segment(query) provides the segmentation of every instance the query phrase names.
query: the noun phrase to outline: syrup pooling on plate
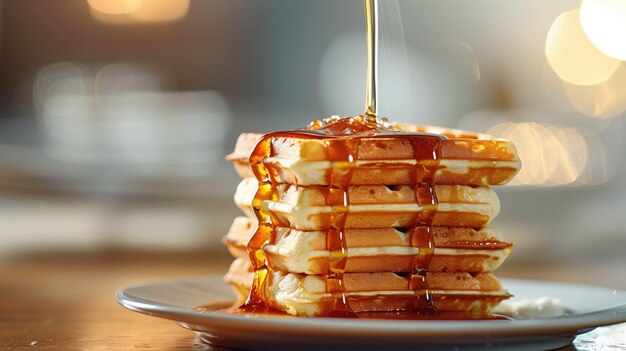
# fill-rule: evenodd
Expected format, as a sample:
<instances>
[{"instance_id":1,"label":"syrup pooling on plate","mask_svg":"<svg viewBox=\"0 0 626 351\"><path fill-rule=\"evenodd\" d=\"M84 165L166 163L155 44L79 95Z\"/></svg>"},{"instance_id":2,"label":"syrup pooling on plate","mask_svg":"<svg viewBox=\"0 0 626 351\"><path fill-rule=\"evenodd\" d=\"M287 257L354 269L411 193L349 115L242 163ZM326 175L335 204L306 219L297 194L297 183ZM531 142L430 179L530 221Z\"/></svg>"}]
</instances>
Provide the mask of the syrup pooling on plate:
<instances>
[{"instance_id":1,"label":"syrup pooling on plate","mask_svg":"<svg viewBox=\"0 0 626 351\"><path fill-rule=\"evenodd\" d=\"M402 139L411 144L415 161L429 160L428 166L421 166L419 161L411 170L411 181L416 203L423 209L415 215L414 226L410 230L411 244L420 249L414 260L414 269L411 273L410 288L415 291L415 297L406 308L411 311L429 314L436 312L431 299L423 270L427 269L434 250L434 242L431 226L437 207L437 199L432 188L432 179L437 169L441 143L446 137L434 134L401 132L395 129L385 121L372 116L359 116L348 118L334 117L313 122L305 129L268 133L257 143L250 156L249 163L259 183L252 205L259 223L257 229L248 242L247 248L254 270L254 279L250 295L242 308L249 311L269 310L267 292L271 277L266 256L263 249L266 244L274 243L277 223L272 214L263 210L262 201L275 201L278 197L277 189L279 169L265 159L275 156L274 141L292 138L322 140L331 166L326 175L327 188L325 196L326 204L332 208L326 226L327 231L326 248L329 252L329 273L326 279L326 290L332 297L324 303L320 313L325 316L356 316L350 305L351 298L346 292L344 278L348 250L345 238L345 229L350 205L349 188L359 155L359 147L363 139L384 138ZM386 166L381 162L380 167Z\"/></svg>"},{"instance_id":2,"label":"syrup pooling on plate","mask_svg":"<svg viewBox=\"0 0 626 351\"><path fill-rule=\"evenodd\" d=\"M365 319L412 320L418 321L423 320L455 320L459 321L466 320L516 320L511 316L499 314L481 315L477 315L466 312L441 312L435 315L431 314L415 313L404 311L392 311L390 312L362 312L356 313L356 317L360 319ZM203 313L221 313L237 315L250 315L248 311L241 308L229 306L226 304L219 303L215 304L208 304L196 307L196 311ZM285 312L274 309L269 309L265 311L257 311L253 317L295 318L299 318ZM380 298L390 298L387 296L380 296Z\"/></svg>"}]
</instances>

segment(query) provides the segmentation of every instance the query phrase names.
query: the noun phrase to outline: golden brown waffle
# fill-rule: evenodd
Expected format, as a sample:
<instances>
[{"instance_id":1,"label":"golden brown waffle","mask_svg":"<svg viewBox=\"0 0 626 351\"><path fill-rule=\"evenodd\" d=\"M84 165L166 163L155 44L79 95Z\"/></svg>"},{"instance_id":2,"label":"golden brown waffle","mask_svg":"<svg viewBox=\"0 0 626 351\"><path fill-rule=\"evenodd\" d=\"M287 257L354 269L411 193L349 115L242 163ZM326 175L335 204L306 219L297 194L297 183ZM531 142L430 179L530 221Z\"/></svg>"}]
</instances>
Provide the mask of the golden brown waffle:
<instances>
[{"instance_id":1,"label":"golden brown waffle","mask_svg":"<svg viewBox=\"0 0 626 351\"><path fill-rule=\"evenodd\" d=\"M459 273L427 273L426 278L435 308L441 312L468 312L478 315L485 315L502 300L511 296L503 289L497 279L489 273L472 274L461 272ZM409 289L409 277L392 273L347 273L344 277L348 300L353 311L357 313L402 310L415 298L416 292ZM271 298L270 303L272 307L294 315L311 316L326 314L329 301L332 297L327 291L325 276L273 272L269 289ZM252 276L249 263L237 258L225 278L233 287L242 302L249 292Z\"/></svg>"},{"instance_id":2,"label":"golden brown waffle","mask_svg":"<svg viewBox=\"0 0 626 351\"><path fill-rule=\"evenodd\" d=\"M240 304L244 302L250 292L252 282L254 273L250 261L246 258L236 258L232 263L227 273L225 274L224 279L233 289L237 298L236 304Z\"/></svg>"},{"instance_id":3,"label":"golden brown waffle","mask_svg":"<svg viewBox=\"0 0 626 351\"><path fill-rule=\"evenodd\" d=\"M510 296L489 272L497 268L509 254L513 244L504 242L496 229L484 227L499 213L499 199L488 186L507 183L521 168L513 143L487 135L427 126L375 124L364 117L333 119L313 122L309 130L273 133L265 137L251 133L240 135L233 153L227 157L244 179L237 188L234 201L248 217L237 217L223 241L236 259L225 278L242 299L247 296L252 280L259 282L254 299L290 314L304 316L326 316L338 311L363 312L413 310L424 302L440 312L451 311L485 315L500 301ZM248 255L259 268L256 278ZM257 217L263 222L254 236ZM404 133L400 131L439 134L435 135ZM264 182L259 186L256 176ZM347 300L349 305L337 306Z\"/></svg>"},{"instance_id":4,"label":"golden brown waffle","mask_svg":"<svg viewBox=\"0 0 626 351\"><path fill-rule=\"evenodd\" d=\"M479 230L465 227L433 227L434 251L428 266L419 268L431 271L456 272L489 272L495 270L506 258L510 253L512 244L502 241L499 231L494 228L483 228ZM414 257L420 253L420 249L412 246L409 230L402 231L392 228L374 228L372 229L345 229L347 251L346 272L411 272L414 268ZM289 228L278 228L275 240L264 248L272 269L295 273L318 274L329 274L330 251L326 249L327 241L327 231L301 231ZM256 220L244 217L237 217L224 241L233 256L247 259L246 243L256 226Z\"/></svg>"},{"instance_id":5,"label":"golden brown waffle","mask_svg":"<svg viewBox=\"0 0 626 351\"><path fill-rule=\"evenodd\" d=\"M485 315L500 301L510 296L500 285L497 279L489 273L470 274L466 273L434 273L428 272L426 278L434 307L440 312L468 312L479 315ZM409 277L390 273L345 273L344 278L347 299L353 312L373 312L403 310L415 299L416 292L409 289ZM327 315L332 295L328 292L325 277L313 275L300 275L289 273L273 272L269 289L272 306L291 314L305 316Z\"/></svg>"},{"instance_id":6,"label":"golden brown waffle","mask_svg":"<svg viewBox=\"0 0 626 351\"><path fill-rule=\"evenodd\" d=\"M408 227L414 224L418 216L430 211L426 204L420 205L416 198L416 190L409 186L367 185L369 186L350 186L347 191L349 203L345 228L365 228ZM320 186L303 187L289 184L276 185L277 201L265 200L261 205L265 211L272 211L276 225L305 230L323 230L329 228L330 215L333 211L333 207L327 205L328 187ZM457 226L480 227L486 225L498 214L500 207L498 197L490 188L483 186L475 187L459 185L434 185L433 188L438 204L432 223L437 226ZM251 203L257 188L256 180L247 177L238 186L234 201L248 216L253 217Z\"/></svg>"},{"instance_id":7,"label":"golden brown waffle","mask_svg":"<svg viewBox=\"0 0 626 351\"><path fill-rule=\"evenodd\" d=\"M257 220L246 217L236 217L233 222L227 234L222 239L223 244L226 245L230 253L235 257L248 258L246 246L248 241L256 228L257 224Z\"/></svg>"},{"instance_id":8,"label":"golden brown waffle","mask_svg":"<svg viewBox=\"0 0 626 351\"><path fill-rule=\"evenodd\" d=\"M508 182L519 170L521 165L514 146L510 141L500 139L487 135L437 127L396 124L400 129L408 131L441 134L450 138L441 141L438 160L422 160L416 161L413 157L413 148L407 140L392 138L365 138L361 140L357 152L356 168L351 176L351 184L412 184L412 171L416 166L432 173L433 184L499 185ZM330 161L328 145L323 139L277 138L272 141L273 155L264 161L267 166L276 170L276 182L303 185L327 185L330 173L338 165ZM237 171L243 178L254 176L248 165L248 158L257 141L261 138L262 134L244 133L239 136L234 152L226 157L234 164Z\"/></svg>"}]
</instances>

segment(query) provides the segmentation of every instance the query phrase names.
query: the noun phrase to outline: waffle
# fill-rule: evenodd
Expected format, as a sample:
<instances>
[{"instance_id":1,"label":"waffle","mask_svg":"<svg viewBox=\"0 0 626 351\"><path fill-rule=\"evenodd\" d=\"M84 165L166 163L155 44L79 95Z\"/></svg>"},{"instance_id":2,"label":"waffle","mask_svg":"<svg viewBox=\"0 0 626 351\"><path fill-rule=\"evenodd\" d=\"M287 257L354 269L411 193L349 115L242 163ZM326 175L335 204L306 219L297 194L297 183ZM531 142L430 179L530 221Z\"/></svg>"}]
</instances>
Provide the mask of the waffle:
<instances>
[{"instance_id":1,"label":"waffle","mask_svg":"<svg viewBox=\"0 0 626 351\"><path fill-rule=\"evenodd\" d=\"M424 275L429 287L430 298L434 308L441 312L468 312L475 315L483 315L492 309L496 304L510 296L507 291L503 290L498 280L490 273L469 274L464 272L448 273L429 273ZM403 310L415 300L416 292L409 288L410 276L384 272L379 273L346 273L343 278L346 290L345 294L353 312L357 313L368 312L386 312ZM270 306L294 315L308 316L327 315L333 300L333 294L328 292L327 283L325 276L296 274L277 271L271 275L269 286ZM236 290L240 303L244 301L249 292L253 273L248 261L236 258L225 278Z\"/></svg>"},{"instance_id":2,"label":"waffle","mask_svg":"<svg viewBox=\"0 0 626 351\"><path fill-rule=\"evenodd\" d=\"M346 272L410 272L416 268L414 258L422 252L433 255L427 265L417 268L440 272L468 272L472 273L493 271L504 261L511 251L512 244L502 241L500 232L494 228L483 228L479 230L465 227L432 227L434 250L415 247L412 243L410 230L401 231L393 228L345 229L345 235L347 251ZM277 228L275 241L266 246L264 250L273 269L287 272L313 274L328 274L331 253L327 248L327 231L304 231L288 228ZM247 259L246 243L256 227L256 221L245 217L237 217L224 241L233 256Z\"/></svg>"},{"instance_id":3,"label":"waffle","mask_svg":"<svg viewBox=\"0 0 626 351\"><path fill-rule=\"evenodd\" d=\"M242 304L249 295L254 274L252 266L250 262L247 258L236 258L231 265L228 271L224 277L224 279L233 289L237 297L236 304Z\"/></svg>"},{"instance_id":4,"label":"waffle","mask_svg":"<svg viewBox=\"0 0 626 351\"><path fill-rule=\"evenodd\" d=\"M415 187L401 185L392 187L381 185L368 185L366 186L350 186L347 191L349 202L345 224L345 228L365 228L406 227L414 225L427 212L435 214L431 224L438 226L457 226L480 227L487 225L498 213L500 209L498 197L490 188L483 186L476 187L460 185L434 185L432 189L438 203L436 211L431 207L431 187L426 186L416 191ZM327 204L329 187L311 186L306 187L288 184L278 184L276 188L277 200L263 200L261 206L265 212L272 211L276 225L306 230L323 230L329 228L331 213L336 212L336 208ZM235 197L235 202L249 217L254 217L251 204L258 187L257 181L253 178L246 178L238 186ZM424 199L416 198L421 193L425 194Z\"/></svg>"},{"instance_id":5,"label":"waffle","mask_svg":"<svg viewBox=\"0 0 626 351\"><path fill-rule=\"evenodd\" d=\"M522 167L511 142L486 135L436 127L386 123L364 117L334 118L313 122L308 129L266 134L245 133L239 136L233 153L227 156L242 179L233 199L247 217L237 217L223 241L235 259L225 278L233 287L242 301L254 310L263 306L300 316L329 316L338 313L356 314L401 311L461 312L481 316L488 314L500 301L510 296L491 273L507 258L513 245L504 241L498 230L487 226L500 210L499 199L488 186L506 184ZM251 258L258 271L252 269Z\"/></svg>"},{"instance_id":6,"label":"waffle","mask_svg":"<svg viewBox=\"0 0 626 351\"><path fill-rule=\"evenodd\" d=\"M466 273L429 273L425 274L433 307L440 312L467 312L474 315L483 315L492 309L499 302L511 296L502 289L497 279L489 273L481 273L473 275ZM390 273L346 273L343 279L346 289L346 297L352 311L356 313L367 312L383 312L405 310L413 303L417 293L409 288L409 277ZM273 272L269 287L270 303L273 307L293 315L310 316L327 315L331 313L333 294L327 292L327 284L324 277L313 275L299 275L291 273Z\"/></svg>"},{"instance_id":7,"label":"waffle","mask_svg":"<svg viewBox=\"0 0 626 351\"><path fill-rule=\"evenodd\" d=\"M500 139L487 135L437 127L396 124L399 129L414 132L436 133L448 137L440 142L437 160L416 160L413 156L413 146L406 140L394 138L362 138L356 152L357 158L351 180L353 184L386 184L393 185L414 183L412 173L416 167L421 169L425 178L432 179L431 184L497 185L507 183L519 170L521 165L514 146L510 141ZM276 183L283 183L305 185L329 185L332 171L342 164L334 161L328 144L325 140L315 139L301 139L290 137L280 137L272 140L272 157L268 157L264 162L267 167L273 169ZM235 151L226 158L234 164L237 171L243 178L254 176L248 164L248 158L255 145L262 135L251 133L243 133L237 141Z\"/></svg>"},{"instance_id":8,"label":"waffle","mask_svg":"<svg viewBox=\"0 0 626 351\"><path fill-rule=\"evenodd\" d=\"M248 241L256 229L257 220L246 217L236 217L233 222L227 234L222 239L223 244L227 247L232 256L238 258L248 258L246 246Z\"/></svg>"}]
</instances>

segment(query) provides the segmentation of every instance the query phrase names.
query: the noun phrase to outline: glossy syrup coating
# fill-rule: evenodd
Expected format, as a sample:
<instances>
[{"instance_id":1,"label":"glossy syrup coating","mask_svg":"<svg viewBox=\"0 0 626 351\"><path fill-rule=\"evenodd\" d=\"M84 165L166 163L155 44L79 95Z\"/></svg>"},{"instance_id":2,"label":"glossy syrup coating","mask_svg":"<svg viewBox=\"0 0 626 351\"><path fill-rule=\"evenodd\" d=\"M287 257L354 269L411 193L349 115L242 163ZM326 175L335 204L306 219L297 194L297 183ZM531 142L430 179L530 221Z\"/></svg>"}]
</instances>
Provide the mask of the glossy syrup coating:
<instances>
[{"instance_id":1,"label":"glossy syrup coating","mask_svg":"<svg viewBox=\"0 0 626 351\"><path fill-rule=\"evenodd\" d=\"M314 139L323 141L328 156L334 168L327 175L328 190L325 203L332 208L326 246L330 254L329 267L330 273L326 278L326 291L331 294L331 298L325 300L320 310L322 316L356 316L350 305L351 300L356 298L347 296L343 277L347 258L347 248L345 238L345 223L350 202L347 189L352 182L352 177L358 158L359 145L363 139L380 138L392 138L407 141L412 147L413 159L417 161L429 160L431 167L437 167L442 140L448 139L444 136L431 134L400 131L383 120L370 116L359 116L343 118L332 117L328 119L313 122L305 129L268 133L259 140L249 158L249 163L259 184L252 206L259 223L247 246L247 250L254 269L254 277L250 295L242 307L246 311L268 311L268 286L270 277L267 260L263 247L275 241L276 227L271 211L264 211L260 203L267 200L275 200L277 179L276 169L267 166L264 159L274 156L272 141L277 138ZM412 167L410 187L415 191L415 202L424 209L416 218L410 230L411 245L419 247L419 254L415 256L409 283L409 288L415 292L414 298L407 301L403 309L420 314L436 314L436 310L430 295L424 272L419 267L427 267L434 251L434 242L431 225L438 203L432 187L433 170L422 167Z\"/></svg>"}]
</instances>

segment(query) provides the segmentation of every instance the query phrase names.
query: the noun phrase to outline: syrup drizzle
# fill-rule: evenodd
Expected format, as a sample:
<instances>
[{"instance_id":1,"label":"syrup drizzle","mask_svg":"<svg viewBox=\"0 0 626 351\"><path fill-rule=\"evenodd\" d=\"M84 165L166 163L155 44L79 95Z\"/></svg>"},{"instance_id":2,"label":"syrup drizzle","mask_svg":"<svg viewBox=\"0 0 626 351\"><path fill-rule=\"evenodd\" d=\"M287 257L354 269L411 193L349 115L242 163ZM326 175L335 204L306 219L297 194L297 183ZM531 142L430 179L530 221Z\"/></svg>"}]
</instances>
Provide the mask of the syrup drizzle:
<instances>
[{"instance_id":1,"label":"syrup drizzle","mask_svg":"<svg viewBox=\"0 0 626 351\"><path fill-rule=\"evenodd\" d=\"M272 213L264 210L263 202L277 199L278 170L264 162L266 158L275 156L273 142L279 139L292 138L321 140L324 144L328 159L332 166L327 173L326 204L332 208L326 240L326 247L329 252L329 273L326 277L326 290L332 297L322 306L320 314L326 316L357 317L350 305L350 299L355 299L347 295L344 278L348 251L344 233L350 204L349 193L353 171L359 158L359 145L363 139L380 138L390 138L406 140L412 145L414 159L418 161L425 160L438 161L440 152L440 143L444 136L420 133L410 133L397 131L383 120L370 115L347 118L334 117L312 123L305 129L268 133L260 140L252 151L249 162L260 185L251 204L259 222L258 227L247 244L248 253L254 269L254 279L249 297L241 308L246 311L253 312L272 310L267 303L269 297L268 288L271 283L271 272L263 247L275 241L277 221L273 218ZM411 245L419 248L419 253L415 256L409 286L416 294L404 310L422 314L432 314L437 313L429 292L425 271L428 267L434 251L434 241L431 225L437 209L437 199L431 183L438 164L429 161L429 166L416 166L412 168L412 185L415 195L415 202L423 209L415 215L413 227L409 231Z\"/></svg>"},{"instance_id":2,"label":"syrup drizzle","mask_svg":"<svg viewBox=\"0 0 626 351\"><path fill-rule=\"evenodd\" d=\"M378 50L378 0L364 0L365 27L366 31L366 52L367 56L366 65L366 83L365 106L365 115L376 116L377 114L377 93L378 89L377 82Z\"/></svg>"}]
</instances>

